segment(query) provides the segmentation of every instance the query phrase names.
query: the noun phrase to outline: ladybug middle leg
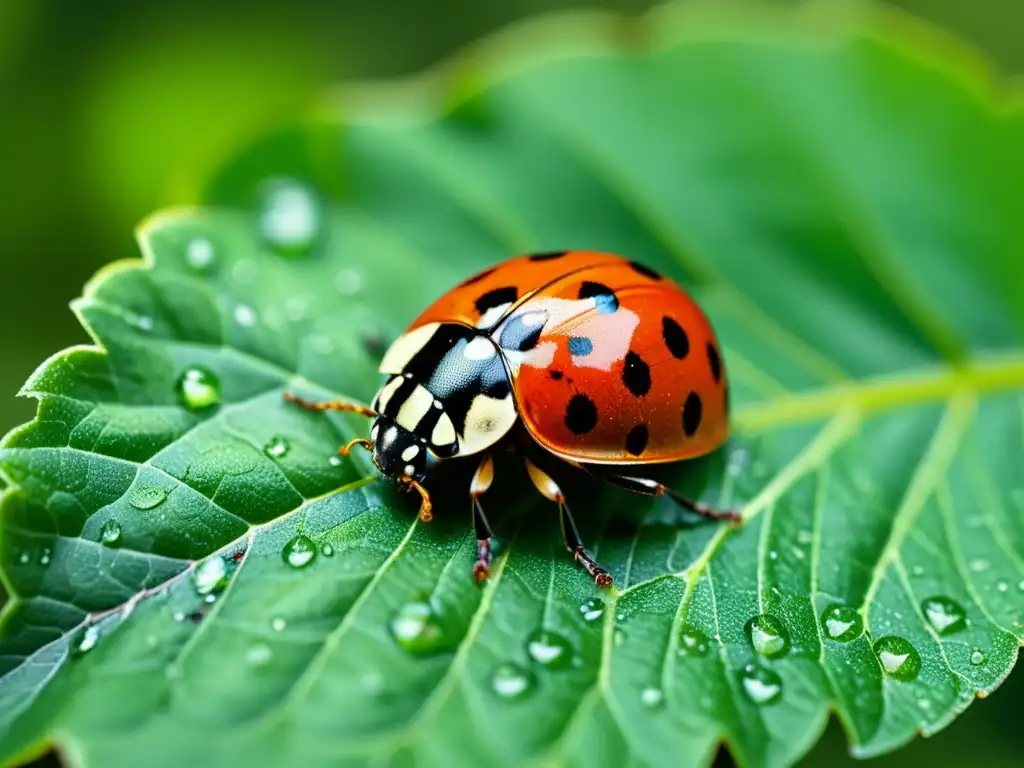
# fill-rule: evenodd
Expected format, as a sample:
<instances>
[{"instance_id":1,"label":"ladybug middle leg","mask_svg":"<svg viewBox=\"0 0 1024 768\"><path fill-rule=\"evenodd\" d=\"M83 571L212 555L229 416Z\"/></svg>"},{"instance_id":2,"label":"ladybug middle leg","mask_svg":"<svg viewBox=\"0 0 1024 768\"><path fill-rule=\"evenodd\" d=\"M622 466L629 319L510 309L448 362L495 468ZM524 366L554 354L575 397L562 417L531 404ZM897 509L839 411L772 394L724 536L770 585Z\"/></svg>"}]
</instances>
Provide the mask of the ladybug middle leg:
<instances>
[{"instance_id":1,"label":"ladybug middle leg","mask_svg":"<svg viewBox=\"0 0 1024 768\"><path fill-rule=\"evenodd\" d=\"M692 500L685 497L661 483L650 479L616 475L599 475L606 481L635 493L652 496L660 496L667 494L680 505L693 512L704 517L715 520L725 520L730 522L737 523L741 521L741 515L735 511L729 510L720 510Z\"/></svg>"},{"instance_id":2,"label":"ladybug middle leg","mask_svg":"<svg viewBox=\"0 0 1024 768\"><path fill-rule=\"evenodd\" d=\"M477 541L477 558L473 570L473 577L477 584L481 584L489 575L491 562L491 545L492 531L484 513L479 499L491 486L494 476L493 458L488 454L481 462L473 477L470 487L470 494L473 510L474 524Z\"/></svg>"},{"instance_id":3,"label":"ladybug middle leg","mask_svg":"<svg viewBox=\"0 0 1024 768\"><path fill-rule=\"evenodd\" d=\"M564 494L552 478L545 472L536 466L528 457L524 459L530 479L541 494L559 505L560 522L565 545L577 561L593 579L598 587L608 587L612 585L612 578L608 571L596 561L583 545L574 520L565 501Z\"/></svg>"}]
</instances>

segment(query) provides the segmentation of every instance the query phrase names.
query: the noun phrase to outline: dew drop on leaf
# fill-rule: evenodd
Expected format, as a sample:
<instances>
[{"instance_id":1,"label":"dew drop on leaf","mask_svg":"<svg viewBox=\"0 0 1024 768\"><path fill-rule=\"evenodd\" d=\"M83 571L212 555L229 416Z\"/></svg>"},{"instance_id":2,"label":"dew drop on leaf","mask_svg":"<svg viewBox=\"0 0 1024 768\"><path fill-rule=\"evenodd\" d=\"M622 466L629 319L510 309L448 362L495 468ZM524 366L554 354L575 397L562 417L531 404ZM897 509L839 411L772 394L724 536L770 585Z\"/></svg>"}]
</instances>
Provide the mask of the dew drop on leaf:
<instances>
[{"instance_id":1,"label":"dew drop on leaf","mask_svg":"<svg viewBox=\"0 0 1024 768\"><path fill-rule=\"evenodd\" d=\"M137 509L146 510L154 508L162 503L166 500L168 494L164 489L157 486L141 486L135 488L129 496L129 503Z\"/></svg>"},{"instance_id":2,"label":"dew drop on leaf","mask_svg":"<svg viewBox=\"0 0 1024 768\"><path fill-rule=\"evenodd\" d=\"M271 661L273 654L271 649L266 643L256 643L249 647L246 653L246 661L250 666L259 667L265 666Z\"/></svg>"},{"instance_id":3,"label":"dew drop on leaf","mask_svg":"<svg viewBox=\"0 0 1024 768\"><path fill-rule=\"evenodd\" d=\"M280 436L274 436L265 445L263 451L266 456L273 459L284 457L288 452L290 448L289 442L284 438Z\"/></svg>"},{"instance_id":4,"label":"dew drop on leaf","mask_svg":"<svg viewBox=\"0 0 1024 768\"><path fill-rule=\"evenodd\" d=\"M410 602L401 607L389 625L392 636L400 647L415 655L426 655L440 650L444 642L444 633L436 615L427 602Z\"/></svg>"},{"instance_id":5,"label":"dew drop on leaf","mask_svg":"<svg viewBox=\"0 0 1024 768\"><path fill-rule=\"evenodd\" d=\"M254 309L250 306L246 304L237 304L233 313L235 321L239 326L246 327L253 327L256 323L258 318Z\"/></svg>"},{"instance_id":6,"label":"dew drop on leaf","mask_svg":"<svg viewBox=\"0 0 1024 768\"><path fill-rule=\"evenodd\" d=\"M266 185L263 192L259 216L259 228L264 238L277 253L287 256L299 256L307 253L315 240L321 225L321 211L319 201L310 188L294 180L274 180Z\"/></svg>"},{"instance_id":7,"label":"dew drop on leaf","mask_svg":"<svg viewBox=\"0 0 1024 768\"><path fill-rule=\"evenodd\" d=\"M39 560L39 564L44 566L50 563L51 555L51 550L47 548L43 550L43 552Z\"/></svg>"},{"instance_id":8,"label":"dew drop on leaf","mask_svg":"<svg viewBox=\"0 0 1024 768\"><path fill-rule=\"evenodd\" d=\"M542 629L538 629L531 633L527 640L526 648L529 655L535 662L551 669L560 669L572 664L573 650L568 640L558 634Z\"/></svg>"},{"instance_id":9,"label":"dew drop on leaf","mask_svg":"<svg viewBox=\"0 0 1024 768\"><path fill-rule=\"evenodd\" d=\"M329 557L333 556L335 551L333 545L329 543L324 543L321 548L321 551L324 556Z\"/></svg>"},{"instance_id":10,"label":"dew drop on leaf","mask_svg":"<svg viewBox=\"0 0 1024 768\"><path fill-rule=\"evenodd\" d=\"M1007 592L1009 588L1008 582L1002 581L997 584L997 590L1000 592Z\"/></svg>"},{"instance_id":11,"label":"dew drop on leaf","mask_svg":"<svg viewBox=\"0 0 1024 768\"><path fill-rule=\"evenodd\" d=\"M337 467L341 466L343 462L341 457L333 453L328 459L328 463L333 467Z\"/></svg>"},{"instance_id":12,"label":"dew drop on leaf","mask_svg":"<svg viewBox=\"0 0 1024 768\"><path fill-rule=\"evenodd\" d=\"M340 294L346 296L352 296L357 294L363 289L364 280L362 272L355 268L347 268L340 271L335 277L335 287Z\"/></svg>"},{"instance_id":13,"label":"dew drop on leaf","mask_svg":"<svg viewBox=\"0 0 1024 768\"><path fill-rule=\"evenodd\" d=\"M708 655L711 649L711 642L707 635L695 627L685 622L681 627L679 634L678 655L686 657L703 657Z\"/></svg>"},{"instance_id":14,"label":"dew drop on leaf","mask_svg":"<svg viewBox=\"0 0 1024 768\"><path fill-rule=\"evenodd\" d=\"M285 546L282 552L282 557L285 563L293 568L299 569L307 567L315 560L317 553L317 549L314 543L309 537L300 534L291 539Z\"/></svg>"},{"instance_id":15,"label":"dew drop on leaf","mask_svg":"<svg viewBox=\"0 0 1024 768\"><path fill-rule=\"evenodd\" d=\"M22 551L19 556L19 563L23 565L28 564L31 558L28 551Z\"/></svg>"},{"instance_id":16,"label":"dew drop on leaf","mask_svg":"<svg viewBox=\"0 0 1024 768\"><path fill-rule=\"evenodd\" d=\"M741 671L740 678L744 693L751 702L760 705L770 704L778 700L781 696L783 683L781 677L773 671L753 664L749 664Z\"/></svg>"},{"instance_id":17,"label":"dew drop on leaf","mask_svg":"<svg viewBox=\"0 0 1024 768\"><path fill-rule=\"evenodd\" d=\"M651 709L659 708L662 705L664 698L662 691L659 688L649 687L644 689L641 695L641 701L646 708Z\"/></svg>"},{"instance_id":18,"label":"dew drop on leaf","mask_svg":"<svg viewBox=\"0 0 1024 768\"><path fill-rule=\"evenodd\" d=\"M211 596L225 587L228 581L228 567L223 557L213 556L199 564L195 569L192 576L194 588L199 595Z\"/></svg>"},{"instance_id":19,"label":"dew drop on leaf","mask_svg":"<svg viewBox=\"0 0 1024 768\"><path fill-rule=\"evenodd\" d=\"M849 606L838 604L832 604L825 609L822 616L822 625L827 636L831 639L838 642L849 642L862 635L863 629L863 622L858 611Z\"/></svg>"},{"instance_id":20,"label":"dew drop on leaf","mask_svg":"<svg viewBox=\"0 0 1024 768\"><path fill-rule=\"evenodd\" d=\"M535 681L531 673L526 669L515 663L503 663L496 669L491 679L491 690L500 698L506 700L517 700L525 697L532 691L535 685Z\"/></svg>"},{"instance_id":21,"label":"dew drop on leaf","mask_svg":"<svg viewBox=\"0 0 1024 768\"><path fill-rule=\"evenodd\" d=\"M874 649L883 669L888 676L897 680L908 682L916 678L920 670L920 658L916 650L907 640L894 636L886 636L875 642Z\"/></svg>"},{"instance_id":22,"label":"dew drop on leaf","mask_svg":"<svg viewBox=\"0 0 1024 768\"><path fill-rule=\"evenodd\" d=\"M939 635L948 636L965 629L967 625L966 614L962 606L950 598L942 596L936 596L924 600L921 605L922 610L928 622Z\"/></svg>"},{"instance_id":23,"label":"dew drop on leaf","mask_svg":"<svg viewBox=\"0 0 1024 768\"><path fill-rule=\"evenodd\" d=\"M747 622L745 629L748 639L756 652L767 658L776 658L784 655L788 652L790 645L789 634L780 620L768 614L763 614L754 617Z\"/></svg>"},{"instance_id":24,"label":"dew drop on leaf","mask_svg":"<svg viewBox=\"0 0 1024 768\"><path fill-rule=\"evenodd\" d=\"M180 402L186 408L192 411L199 411L218 404L220 400L220 381L213 373L201 367L194 366L185 370L177 381L177 389Z\"/></svg>"},{"instance_id":25,"label":"dew drop on leaf","mask_svg":"<svg viewBox=\"0 0 1024 768\"><path fill-rule=\"evenodd\" d=\"M580 612L585 622L595 622L603 616L605 608L605 604L603 600L597 597L586 600L580 607Z\"/></svg>"},{"instance_id":26,"label":"dew drop on leaf","mask_svg":"<svg viewBox=\"0 0 1024 768\"><path fill-rule=\"evenodd\" d=\"M981 649L975 648L972 651L970 658L970 663L975 666L979 666L985 663L987 659L987 656Z\"/></svg>"},{"instance_id":27,"label":"dew drop on leaf","mask_svg":"<svg viewBox=\"0 0 1024 768\"><path fill-rule=\"evenodd\" d=\"M187 245L185 251L185 259L189 267L198 272L206 272L214 265L215 259L215 250L211 241L203 237L197 237L190 240Z\"/></svg>"},{"instance_id":28,"label":"dew drop on leaf","mask_svg":"<svg viewBox=\"0 0 1024 768\"><path fill-rule=\"evenodd\" d=\"M115 521L111 520L104 523L100 530L100 540L105 546L112 547L117 547L121 545L122 541L122 527Z\"/></svg>"},{"instance_id":29,"label":"dew drop on leaf","mask_svg":"<svg viewBox=\"0 0 1024 768\"><path fill-rule=\"evenodd\" d=\"M271 626L273 630L279 632L283 631L286 627L287 623L285 619L280 617L274 617L271 622Z\"/></svg>"},{"instance_id":30,"label":"dew drop on leaf","mask_svg":"<svg viewBox=\"0 0 1024 768\"><path fill-rule=\"evenodd\" d=\"M73 655L77 657L84 655L94 648L98 643L100 636L100 630L98 625L90 625L82 633L78 641L73 648Z\"/></svg>"},{"instance_id":31,"label":"dew drop on leaf","mask_svg":"<svg viewBox=\"0 0 1024 768\"><path fill-rule=\"evenodd\" d=\"M983 558L975 558L970 561L969 566L970 570L977 573L983 572L989 568L989 562Z\"/></svg>"}]
</instances>

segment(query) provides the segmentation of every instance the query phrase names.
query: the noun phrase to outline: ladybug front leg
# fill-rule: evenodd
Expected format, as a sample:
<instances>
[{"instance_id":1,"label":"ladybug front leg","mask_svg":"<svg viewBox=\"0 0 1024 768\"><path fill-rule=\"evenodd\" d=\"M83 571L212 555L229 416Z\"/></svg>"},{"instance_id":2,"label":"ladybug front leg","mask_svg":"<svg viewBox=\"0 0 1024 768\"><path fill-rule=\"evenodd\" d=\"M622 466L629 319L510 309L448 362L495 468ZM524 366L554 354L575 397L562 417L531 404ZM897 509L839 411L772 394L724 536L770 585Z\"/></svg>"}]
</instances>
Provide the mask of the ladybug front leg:
<instances>
[{"instance_id":1,"label":"ladybug front leg","mask_svg":"<svg viewBox=\"0 0 1024 768\"><path fill-rule=\"evenodd\" d=\"M470 488L470 493L473 510L474 524L477 541L477 559L474 565L473 576L477 584L481 584L489 575L491 562L491 545L492 531L484 513L479 499L490 487L493 481L494 473L493 459L489 454L482 461L473 477Z\"/></svg>"},{"instance_id":2,"label":"ladybug front leg","mask_svg":"<svg viewBox=\"0 0 1024 768\"><path fill-rule=\"evenodd\" d=\"M724 520L735 523L742 521L738 512L730 510L720 510L689 499L659 482L646 478L641 478L616 475L601 475L606 481L635 493L652 496L660 496L667 493L670 497L690 511L707 518L717 520Z\"/></svg>"},{"instance_id":3,"label":"ladybug front leg","mask_svg":"<svg viewBox=\"0 0 1024 768\"><path fill-rule=\"evenodd\" d=\"M574 520L566 503L564 495L553 479L546 473L537 467L530 459L525 458L526 467L531 480L542 495L559 505L560 523L565 544L576 560L587 572L598 587L609 587L612 583L612 578L607 570L603 567L587 552L582 543Z\"/></svg>"}]
</instances>

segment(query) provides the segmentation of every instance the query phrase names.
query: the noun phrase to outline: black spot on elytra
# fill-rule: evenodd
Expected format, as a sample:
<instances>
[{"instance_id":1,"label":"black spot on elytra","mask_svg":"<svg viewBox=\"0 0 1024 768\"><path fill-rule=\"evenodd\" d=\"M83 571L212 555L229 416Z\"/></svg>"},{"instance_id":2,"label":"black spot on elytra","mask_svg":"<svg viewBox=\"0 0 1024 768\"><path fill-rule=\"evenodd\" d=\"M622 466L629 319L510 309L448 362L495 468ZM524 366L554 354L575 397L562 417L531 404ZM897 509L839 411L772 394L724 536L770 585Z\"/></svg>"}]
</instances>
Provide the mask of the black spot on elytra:
<instances>
[{"instance_id":1,"label":"black spot on elytra","mask_svg":"<svg viewBox=\"0 0 1024 768\"><path fill-rule=\"evenodd\" d=\"M473 285L482 280L494 272L497 268L490 268L470 277L463 281L460 285L462 287Z\"/></svg>"},{"instance_id":2,"label":"black spot on elytra","mask_svg":"<svg viewBox=\"0 0 1024 768\"><path fill-rule=\"evenodd\" d=\"M683 329L676 321L669 317L665 316L662 320L662 325L663 337L667 347L673 356L678 359L684 359L688 354L690 346L687 335Z\"/></svg>"},{"instance_id":3,"label":"black spot on elytra","mask_svg":"<svg viewBox=\"0 0 1024 768\"><path fill-rule=\"evenodd\" d=\"M542 316L539 323L526 323L523 318L527 316L536 320L539 313L531 312L518 315L509 319L502 329L499 338L499 345L502 349L517 351L528 351L536 346L543 330L546 320L546 316Z\"/></svg>"},{"instance_id":4,"label":"black spot on elytra","mask_svg":"<svg viewBox=\"0 0 1024 768\"><path fill-rule=\"evenodd\" d=\"M628 434L625 443L625 448L628 453L635 456L640 455L645 449L647 445L649 437L648 429L645 424L637 424Z\"/></svg>"},{"instance_id":5,"label":"black spot on elytra","mask_svg":"<svg viewBox=\"0 0 1024 768\"><path fill-rule=\"evenodd\" d=\"M480 315L484 314L490 309L500 306L512 303L518 298L518 290L513 286L505 287L494 289L480 296L475 302L475 306Z\"/></svg>"},{"instance_id":6,"label":"black spot on elytra","mask_svg":"<svg viewBox=\"0 0 1024 768\"><path fill-rule=\"evenodd\" d=\"M542 252L531 254L528 258L532 261L546 261L560 258L566 255L569 251L550 251L548 252Z\"/></svg>"},{"instance_id":7,"label":"black spot on elytra","mask_svg":"<svg viewBox=\"0 0 1024 768\"><path fill-rule=\"evenodd\" d=\"M561 380L563 376L562 371L558 370L550 370L550 377L554 380Z\"/></svg>"},{"instance_id":8,"label":"black spot on elytra","mask_svg":"<svg viewBox=\"0 0 1024 768\"><path fill-rule=\"evenodd\" d=\"M717 350L713 344L709 343L707 345L707 352L712 376L717 384L721 378L721 362L719 354Z\"/></svg>"},{"instance_id":9,"label":"black spot on elytra","mask_svg":"<svg viewBox=\"0 0 1024 768\"><path fill-rule=\"evenodd\" d=\"M647 266L635 261L630 261L629 264L636 272L643 276L656 281L661 279L661 275L657 272Z\"/></svg>"},{"instance_id":10,"label":"black spot on elytra","mask_svg":"<svg viewBox=\"0 0 1024 768\"><path fill-rule=\"evenodd\" d=\"M642 358L633 351L629 351L625 358L625 362L622 372L622 381L627 388L634 396L639 397L645 396L649 392L651 385L651 379L650 368Z\"/></svg>"},{"instance_id":11,"label":"black spot on elytra","mask_svg":"<svg viewBox=\"0 0 1024 768\"><path fill-rule=\"evenodd\" d=\"M692 437L696 432L700 425L702 417L702 403L700 397L695 392L691 392L688 396L685 402L682 415L682 423L684 432L688 437Z\"/></svg>"},{"instance_id":12,"label":"black spot on elytra","mask_svg":"<svg viewBox=\"0 0 1024 768\"><path fill-rule=\"evenodd\" d=\"M578 294L578 299L594 298L596 307L599 313L605 314L615 312L619 306L618 300L613 290L605 285L599 283L588 281L584 281L581 285Z\"/></svg>"},{"instance_id":13,"label":"black spot on elytra","mask_svg":"<svg viewBox=\"0 0 1024 768\"><path fill-rule=\"evenodd\" d=\"M596 426L598 414L594 402L584 394L575 394L570 400L567 406L564 418L565 426L576 435L582 435L590 432Z\"/></svg>"},{"instance_id":14,"label":"black spot on elytra","mask_svg":"<svg viewBox=\"0 0 1024 768\"><path fill-rule=\"evenodd\" d=\"M593 350L593 344L591 339L587 337L573 336L568 339L568 348L571 355L576 356L585 356L590 354Z\"/></svg>"}]
</instances>

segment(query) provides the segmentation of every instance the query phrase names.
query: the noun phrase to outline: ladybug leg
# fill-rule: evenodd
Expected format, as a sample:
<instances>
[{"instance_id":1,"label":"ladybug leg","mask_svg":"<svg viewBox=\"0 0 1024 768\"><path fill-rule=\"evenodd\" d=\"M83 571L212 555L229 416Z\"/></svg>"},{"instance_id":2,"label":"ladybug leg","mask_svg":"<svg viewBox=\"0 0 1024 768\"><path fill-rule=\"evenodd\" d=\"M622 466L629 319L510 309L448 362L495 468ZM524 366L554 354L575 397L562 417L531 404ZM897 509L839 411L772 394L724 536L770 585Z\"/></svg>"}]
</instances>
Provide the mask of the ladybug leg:
<instances>
[{"instance_id":1,"label":"ladybug leg","mask_svg":"<svg viewBox=\"0 0 1024 768\"><path fill-rule=\"evenodd\" d=\"M328 411L344 411L356 413L370 417L377 416L376 412L372 409L358 404L345 401L337 401L315 402L303 399L294 394L286 391L282 396L285 401L294 404L307 410L319 412Z\"/></svg>"},{"instance_id":2,"label":"ladybug leg","mask_svg":"<svg viewBox=\"0 0 1024 768\"><path fill-rule=\"evenodd\" d=\"M491 545L492 531L482 508L479 497L489 489L493 481L494 473L493 461L490 455L484 457L473 477L470 488L470 494L473 511L474 524L477 541L477 558L473 568L473 577L477 584L481 584L489 576L491 561Z\"/></svg>"},{"instance_id":3,"label":"ladybug leg","mask_svg":"<svg viewBox=\"0 0 1024 768\"><path fill-rule=\"evenodd\" d=\"M564 495L559 487L551 477L526 457L526 467L531 480L540 493L559 505L560 521L565 546L573 555L575 559L587 572L598 587L608 587L612 585L612 578L607 570L598 563L583 546L575 522L565 501Z\"/></svg>"},{"instance_id":4,"label":"ladybug leg","mask_svg":"<svg viewBox=\"0 0 1024 768\"><path fill-rule=\"evenodd\" d=\"M715 520L724 520L735 523L742 521L738 512L730 510L720 510L687 498L662 484L650 479L615 475L601 476L608 482L630 491L644 495L657 496L667 494L683 507L701 516Z\"/></svg>"}]
</instances>

